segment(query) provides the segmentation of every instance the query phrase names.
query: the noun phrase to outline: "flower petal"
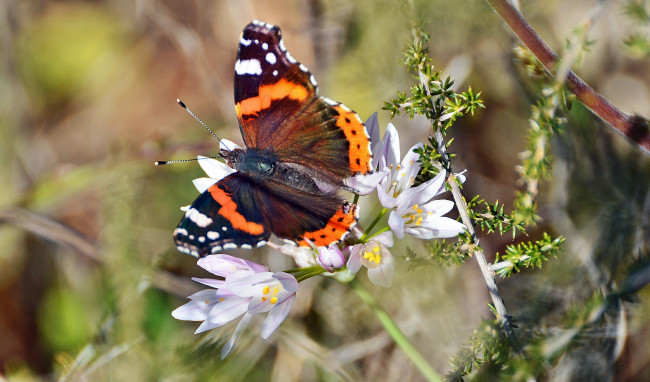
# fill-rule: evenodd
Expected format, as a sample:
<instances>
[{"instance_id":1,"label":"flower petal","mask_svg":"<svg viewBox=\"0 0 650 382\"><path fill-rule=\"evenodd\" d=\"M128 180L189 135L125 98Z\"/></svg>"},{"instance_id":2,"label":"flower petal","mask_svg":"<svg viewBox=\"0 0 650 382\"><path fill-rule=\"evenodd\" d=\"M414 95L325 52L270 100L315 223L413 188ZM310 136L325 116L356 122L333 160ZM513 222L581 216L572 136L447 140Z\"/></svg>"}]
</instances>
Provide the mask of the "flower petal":
<instances>
[{"instance_id":1,"label":"flower petal","mask_svg":"<svg viewBox=\"0 0 650 382\"><path fill-rule=\"evenodd\" d=\"M252 320L253 316L249 314L245 314L240 321L237 326L233 334L226 344L223 347L221 353L221 359L223 360L232 350L236 344L239 338L243 332L249 325Z\"/></svg>"},{"instance_id":2,"label":"flower petal","mask_svg":"<svg viewBox=\"0 0 650 382\"><path fill-rule=\"evenodd\" d=\"M332 245L328 247L318 247L319 254L318 259L320 264L324 268L329 272L333 272L337 269L345 265L345 258L343 254L337 245Z\"/></svg>"},{"instance_id":3,"label":"flower petal","mask_svg":"<svg viewBox=\"0 0 650 382\"><path fill-rule=\"evenodd\" d=\"M232 168L226 164L220 161L214 159L199 155L198 160L199 164L203 170L209 177L214 179L218 181L219 180L232 173L236 170Z\"/></svg>"},{"instance_id":4,"label":"flower petal","mask_svg":"<svg viewBox=\"0 0 650 382\"><path fill-rule=\"evenodd\" d=\"M211 330L215 328L221 326L208 322L210 321L203 321L195 331L194 334L199 334L209 330Z\"/></svg>"},{"instance_id":5,"label":"flower petal","mask_svg":"<svg viewBox=\"0 0 650 382\"><path fill-rule=\"evenodd\" d=\"M400 144L398 132L392 123L388 123L387 128L384 134L379 151L384 157L386 166L392 165L398 165L400 158Z\"/></svg>"},{"instance_id":6,"label":"flower petal","mask_svg":"<svg viewBox=\"0 0 650 382\"><path fill-rule=\"evenodd\" d=\"M377 195L379 199L381 205L386 208L393 208L397 206L397 202L396 198L389 194L385 188L386 187L381 187L377 187ZM389 177L387 177L382 180L385 180Z\"/></svg>"},{"instance_id":7,"label":"flower petal","mask_svg":"<svg viewBox=\"0 0 650 382\"><path fill-rule=\"evenodd\" d=\"M261 295L263 287L277 282L273 277L273 272L261 272L263 273L252 274L234 279L229 277L225 280L228 287L235 295L243 297L251 297Z\"/></svg>"},{"instance_id":8,"label":"flower petal","mask_svg":"<svg viewBox=\"0 0 650 382\"><path fill-rule=\"evenodd\" d=\"M372 283L378 286L387 288L391 286L395 271L394 266L394 259L388 250L384 248L382 250L382 260L378 267L368 269L368 277Z\"/></svg>"},{"instance_id":9,"label":"flower petal","mask_svg":"<svg viewBox=\"0 0 650 382\"><path fill-rule=\"evenodd\" d=\"M238 149L242 149L242 147L234 142L228 139L221 139L220 142L220 150L232 151Z\"/></svg>"},{"instance_id":10,"label":"flower petal","mask_svg":"<svg viewBox=\"0 0 650 382\"><path fill-rule=\"evenodd\" d=\"M434 200L423 205L421 207L427 215L441 216L445 214L450 211L455 206L454 202L447 200L441 199L443 200Z\"/></svg>"},{"instance_id":11,"label":"flower petal","mask_svg":"<svg viewBox=\"0 0 650 382\"><path fill-rule=\"evenodd\" d=\"M194 185L200 193L201 193L205 192L208 188L215 184L218 180L211 178L201 177L203 178L198 178L193 180Z\"/></svg>"},{"instance_id":12,"label":"flower petal","mask_svg":"<svg viewBox=\"0 0 650 382\"><path fill-rule=\"evenodd\" d=\"M405 221L399 213L395 211L392 211L389 216L388 220L388 224L395 235L398 239L402 239L404 236Z\"/></svg>"},{"instance_id":13,"label":"flower petal","mask_svg":"<svg viewBox=\"0 0 650 382\"><path fill-rule=\"evenodd\" d=\"M393 237L393 233L389 231L387 231L375 236L370 240L377 242L387 248L391 248L394 244Z\"/></svg>"},{"instance_id":14,"label":"flower petal","mask_svg":"<svg viewBox=\"0 0 650 382\"><path fill-rule=\"evenodd\" d=\"M225 282L224 280L220 280L209 278L198 278L192 277L191 279L196 282L209 286L216 289L225 287Z\"/></svg>"},{"instance_id":15,"label":"flower petal","mask_svg":"<svg viewBox=\"0 0 650 382\"><path fill-rule=\"evenodd\" d=\"M445 217L438 217L430 219L424 219L419 227L419 230L414 230L410 227L405 228L405 233L406 232L422 239L445 238L455 237L456 236L465 229L465 226L461 223L453 219ZM412 229L415 233L411 233Z\"/></svg>"},{"instance_id":16,"label":"flower petal","mask_svg":"<svg viewBox=\"0 0 650 382\"><path fill-rule=\"evenodd\" d=\"M252 273L266 272L268 269L262 265L232 256L224 254L216 254L207 256L198 260L197 264L209 272L222 277L227 277L236 272L241 271L245 271Z\"/></svg>"},{"instance_id":17,"label":"flower petal","mask_svg":"<svg viewBox=\"0 0 650 382\"><path fill-rule=\"evenodd\" d=\"M380 143L380 127L378 121L378 114L379 113L375 112L367 119L365 123L366 129L370 138L371 144L371 149L373 154L377 153L376 152L376 148ZM376 164L373 162L373 168L376 168Z\"/></svg>"},{"instance_id":18,"label":"flower petal","mask_svg":"<svg viewBox=\"0 0 650 382\"><path fill-rule=\"evenodd\" d=\"M208 301L196 299L189 302L175 309L171 314L175 319L189 321L203 321L207 319L208 313L212 307L216 303Z\"/></svg>"},{"instance_id":19,"label":"flower petal","mask_svg":"<svg viewBox=\"0 0 650 382\"><path fill-rule=\"evenodd\" d=\"M357 244L352 247L348 261L347 266L350 272L354 273L358 272L362 265L361 258L361 251L364 245L365 244Z\"/></svg>"},{"instance_id":20,"label":"flower petal","mask_svg":"<svg viewBox=\"0 0 650 382\"><path fill-rule=\"evenodd\" d=\"M354 189L355 193L359 195L367 195L373 191L378 186L380 182L389 172L385 170L381 170L370 174L359 174L348 178L344 180L344 184L350 188Z\"/></svg>"},{"instance_id":21,"label":"flower petal","mask_svg":"<svg viewBox=\"0 0 650 382\"><path fill-rule=\"evenodd\" d=\"M282 301L276 304L270 311L267 317L264 321L261 328L261 337L266 340L279 326L287 317L291 309L296 297L294 293Z\"/></svg>"},{"instance_id":22,"label":"flower petal","mask_svg":"<svg viewBox=\"0 0 650 382\"><path fill-rule=\"evenodd\" d=\"M400 207L405 205L409 207L416 204L421 205L435 197L444 190L445 172L443 169L437 176L415 187L410 188L401 193L397 198L398 204Z\"/></svg>"},{"instance_id":23,"label":"flower petal","mask_svg":"<svg viewBox=\"0 0 650 382\"><path fill-rule=\"evenodd\" d=\"M219 326L231 321L245 313L246 313L250 299L234 296L224 299L216 304L209 312L207 320L211 323Z\"/></svg>"},{"instance_id":24,"label":"flower petal","mask_svg":"<svg viewBox=\"0 0 650 382\"><path fill-rule=\"evenodd\" d=\"M283 272L276 272L273 274L273 278L279 281L284 289L290 292L297 292L298 288L298 282L294 276L290 274Z\"/></svg>"}]
</instances>

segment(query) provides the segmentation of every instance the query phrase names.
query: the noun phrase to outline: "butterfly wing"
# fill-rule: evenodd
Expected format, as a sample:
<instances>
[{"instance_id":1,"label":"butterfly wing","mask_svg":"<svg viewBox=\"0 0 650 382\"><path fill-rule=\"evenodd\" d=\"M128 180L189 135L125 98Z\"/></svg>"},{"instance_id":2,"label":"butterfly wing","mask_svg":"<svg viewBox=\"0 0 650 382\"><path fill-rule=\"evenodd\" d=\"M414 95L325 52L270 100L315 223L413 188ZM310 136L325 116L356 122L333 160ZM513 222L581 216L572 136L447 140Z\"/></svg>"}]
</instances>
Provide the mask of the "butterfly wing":
<instances>
[{"instance_id":1,"label":"butterfly wing","mask_svg":"<svg viewBox=\"0 0 650 382\"><path fill-rule=\"evenodd\" d=\"M240 39L238 56L235 67L235 103L241 131L247 147L263 149L272 148L279 161L297 164L307 169L313 176L339 187L344 179L354 174L371 172L371 160L370 141L364 125L357 114L341 104L319 96L316 80L306 67L295 60L285 48L279 27L254 20L245 28Z\"/></svg>"},{"instance_id":2,"label":"butterfly wing","mask_svg":"<svg viewBox=\"0 0 650 382\"><path fill-rule=\"evenodd\" d=\"M239 247L248 248L264 245L270 236L270 228L260 210L259 186L253 183L242 174L236 172L227 176L210 187L197 198L185 213L174 232L174 239L179 251L198 257L202 257L221 250Z\"/></svg>"}]
</instances>

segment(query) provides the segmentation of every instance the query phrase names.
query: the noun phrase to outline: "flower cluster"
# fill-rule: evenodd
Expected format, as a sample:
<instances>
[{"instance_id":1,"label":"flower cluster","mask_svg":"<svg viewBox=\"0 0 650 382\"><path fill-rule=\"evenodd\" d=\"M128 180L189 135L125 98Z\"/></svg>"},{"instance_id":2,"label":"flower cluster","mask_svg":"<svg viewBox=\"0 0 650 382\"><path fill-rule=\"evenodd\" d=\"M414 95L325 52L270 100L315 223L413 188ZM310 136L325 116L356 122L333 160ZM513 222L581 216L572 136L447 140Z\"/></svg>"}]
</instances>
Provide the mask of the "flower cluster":
<instances>
[{"instance_id":1,"label":"flower cluster","mask_svg":"<svg viewBox=\"0 0 650 382\"><path fill-rule=\"evenodd\" d=\"M222 350L222 359L230 353L244 329L249 325L254 315L268 312L268 316L263 322L261 330L261 337L265 339L269 337L286 318L294 302L298 284L297 280L291 275L283 272L271 272L264 266L246 260L223 254L208 256L198 260L197 264L211 273L224 278L224 280L217 279L193 278L195 281L211 287L189 296L191 301L171 312L173 317L180 320L197 321L203 321L195 333L200 333L221 326L242 316L234 333Z\"/></svg>"},{"instance_id":2,"label":"flower cluster","mask_svg":"<svg viewBox=\"0 0 650 382\"><path fill-rule=\"evenodd\" d=\"M320 267L321 271L331 275L338 275L340 280L349 279L365 265L369 279L373 284L383 287L390 287L395 273L394 265L395 261L389 250L393 245L393 235L401 239L407 234L423 240L454 237L464 230L464 225L444 215L454 207L453 201L436 199L445 189L445 170L441 171L437 176L414 187L415 180L420 170L419 155L416 151L422 144L416 144L401 158L399 136L394 126L389 124L381 141L376 113L365 123L370 134L373 156L373 173L345 179L346 186L360 195L367 195L375 191L383 210L365 234L356 228L352 231L357 243L340 248L338 244L317 248L312 248L270 245L293 257L298 265L306 268ZM198 265L223 279L192 279L210 287L189 297L191 301L173 311L172 316L180 320L203 321L195 333L200 333L220 326L241 317L233 335L222 349L222 359L232 350L241 334L256 314L269 312L261 327L261 338L268 338L287 316L293 304L298 286L298 281L294 276L283 272L270 272L265 266L223 254L216 254L198 260ZM235 171L224 163L205 157L199 157L199 163L209 177L193 180L198 191L202 193L216 182ZM374 234L368 235L376 223L389 211L388 226ZM232 142L224 140L220 144L230 150L240 147Z\"/></svg>"}]
</instances>

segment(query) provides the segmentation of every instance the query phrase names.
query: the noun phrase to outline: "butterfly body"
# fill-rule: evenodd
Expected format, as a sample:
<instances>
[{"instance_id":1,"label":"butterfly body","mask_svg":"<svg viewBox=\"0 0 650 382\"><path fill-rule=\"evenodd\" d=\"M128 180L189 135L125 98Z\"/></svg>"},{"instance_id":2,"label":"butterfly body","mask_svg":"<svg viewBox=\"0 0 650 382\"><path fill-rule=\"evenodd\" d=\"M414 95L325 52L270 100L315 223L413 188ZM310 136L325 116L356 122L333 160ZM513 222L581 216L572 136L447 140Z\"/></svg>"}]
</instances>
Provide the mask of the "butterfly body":
<instances>
[{"instance_id":1,"label":"butterfly body","mask_svg":"<svg viewBox=\"0 0 650 382\"><path fill-rule=\"evenodd\" d=\"M254 20L245 28L240 39L238 57L235 66L235 108L246 149L222 150L221 155L229 166L237 171L220 180L198 197L186 212L173 234L179 251L199 257L225 249L241 247L248 248L265 244L272 233L281 238L302 245L328 245L342 239L356 222L356 206L351 205L338 195L338 189L345 188L343 180L353 175L370 173L371 154L369 137L358 115L340 103L319 96L315 79L305 66L297 62L285 48L279 27Z\"/></svg>"}]
</instances>

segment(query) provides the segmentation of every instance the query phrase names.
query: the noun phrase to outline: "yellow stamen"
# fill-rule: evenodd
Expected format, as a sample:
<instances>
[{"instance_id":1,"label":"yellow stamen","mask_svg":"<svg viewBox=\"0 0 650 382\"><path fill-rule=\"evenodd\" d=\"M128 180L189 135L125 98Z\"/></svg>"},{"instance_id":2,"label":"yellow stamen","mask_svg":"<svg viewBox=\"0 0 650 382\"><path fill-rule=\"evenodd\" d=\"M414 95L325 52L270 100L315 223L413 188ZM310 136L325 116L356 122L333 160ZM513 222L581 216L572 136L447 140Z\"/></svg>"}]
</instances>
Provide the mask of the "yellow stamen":
<instances>
[{"instance_id":1,"label":"yellow stamen","mask_svg":"<svg viewBox=\"0 0 650 382\"><path fill-rule=\"evenodd\" d=\"M273 297L270 299L270 303L272 304L276 304L278 300L278 298L277 297Z\"/></svg>"},{"instance_id":2,"label":"yellow stamen","mask_svg":"<svg viewBox=\"0 0 650 382\"><path fill-rule=\"evenodd\" d=\"M264 286L263 290L263 294L265 294L265 295L269 293L270 293L270 290L269 286Z\"/></svg>"}]
</instances>

